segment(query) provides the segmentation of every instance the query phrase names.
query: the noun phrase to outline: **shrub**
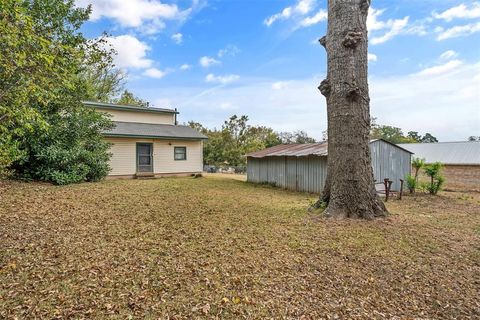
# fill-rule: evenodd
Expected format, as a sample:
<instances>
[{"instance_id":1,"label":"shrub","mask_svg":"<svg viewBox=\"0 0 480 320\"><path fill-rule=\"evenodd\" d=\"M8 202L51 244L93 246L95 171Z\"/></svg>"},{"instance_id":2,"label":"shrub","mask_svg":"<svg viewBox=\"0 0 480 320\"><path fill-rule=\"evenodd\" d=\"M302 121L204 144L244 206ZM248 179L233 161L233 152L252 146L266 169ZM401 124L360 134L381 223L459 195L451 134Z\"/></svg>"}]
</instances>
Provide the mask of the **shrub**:
<instances>
[{"instance_id":1,"label":"shrub","mask_svg":"<svg viewBox=\"0 0 480 320\"><path fill-rule=\"evenodd\" d=\"M426 189L430 194L434 195L438 193L441 189L442 186L445 181L444 177L440 175L441 167L442 169L442 164L439 162L435 162L435 163L425 166L425 174L430 177L430 182L426 185Z\"/></svg>"},{"instance_id":2,"label":"shrub","mask_svg":"<svg viewBox=\"0 0 480 320\"><path fill-rule=\"evenodd\" d=\"M411 175L408 175L406 179L407 188L408 188L410 193L414 193L417 187L417 181L415 177Z\"/></svg>"},{"instance_id":3,"label":"shrub","mask_svg":"<svg viewBox=\"0 0 480 320\"><path fill-rule=\"evenodd\" d=\"M415 171L414 175L415 183L418 184L418 178L419 170L425 166L425 159L417 158L414 157L412 160L412 167L413 167Z\"/></svg>"}]
</instances>

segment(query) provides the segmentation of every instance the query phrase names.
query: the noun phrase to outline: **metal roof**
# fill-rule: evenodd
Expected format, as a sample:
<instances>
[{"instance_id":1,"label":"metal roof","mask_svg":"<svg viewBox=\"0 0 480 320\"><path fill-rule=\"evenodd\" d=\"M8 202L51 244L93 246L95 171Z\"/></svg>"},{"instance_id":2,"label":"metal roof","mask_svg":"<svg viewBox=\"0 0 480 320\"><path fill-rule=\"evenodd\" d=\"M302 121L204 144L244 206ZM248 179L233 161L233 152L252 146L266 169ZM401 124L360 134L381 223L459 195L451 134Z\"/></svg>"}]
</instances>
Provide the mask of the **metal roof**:
<instances>
[{"instance_id":1,"label":"metal roof","mask_svg":"<svg viewBox=\"0 0 480 320\"><path fill-rule=\"evenodd\" d=\"M146 107L135 105L124 105L109 103L98 102L88 101L83 101L83 105L93 107L100 109L111 109L115 110L136 111L142 112L165 113L174 113L178 114L179 112L175 110L166 108L162 108Z\"/></svg>"},{"instance_id":2,"label":"metal roof","mask_svg":"<svg viewBox=\"0 0 480 320\"><path fill-rule=\"evenodd\" d=\"M268 157L273 156L293 156L298 157L314 155L315 156L328 156L328 142L325 141L320 143L291 144L285 144L279 145L255 152L247 154L247 157L258 158ZM392 145L407 152L412 153L412 152L406 149L382 139L370 140L370 144L376 141L382 141Z\"/></svg>"},{"instance_id":3,"label":"metal roof","mask_svg":"<svg viewBox=\"0 0 480 320\"><path fill-rule=\"evenodd\" d=\"M154 124L125 122L113 122L116 126L112 130L102 133L106 136L113 137L126 137L149 138L177 139L188 140L188 139L195 140L208 139L207 137L196 130L190 127L182 125Z\"/></svg>"},{"instance_id":4,"label":"metal roof","mask_svg":"<svg viewBox=\"0 0 480 320\"><path fill-rule=\"evenodd\" d=\"M440 162L444 164L461 165L480 165L480 141L466 141L464 142L451 142L429 143L398 144L403 148L407 149L414 153L416 158L424 158L427 163Z\"/></svg>"},{"instance_id":5,"label":"metal roof","mask_svg":"<svg viewBox=\"0 0 480 320\"><path fill-rule=\"evenodd\" d=\"M292 144L285 144L279 145L262 150L254 152L247 154L247 157L260 158L271 156L296 156L298 157L311 155L322 156L327 156L327 142L323 142L321 143Z\"/></svg>"}]
</instances>

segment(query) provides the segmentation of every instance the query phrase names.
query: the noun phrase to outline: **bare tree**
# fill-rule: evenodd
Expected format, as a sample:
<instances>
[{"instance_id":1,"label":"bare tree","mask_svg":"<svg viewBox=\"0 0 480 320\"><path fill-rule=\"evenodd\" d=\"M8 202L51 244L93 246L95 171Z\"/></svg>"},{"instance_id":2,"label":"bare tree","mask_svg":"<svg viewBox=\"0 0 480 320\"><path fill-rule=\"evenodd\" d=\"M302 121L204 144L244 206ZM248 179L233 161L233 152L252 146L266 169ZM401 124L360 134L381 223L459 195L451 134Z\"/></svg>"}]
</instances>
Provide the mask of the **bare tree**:
<instances>
[{"instance_id":1,"label":"bare tree","mask_svg":"<svg viewBox=\"0 0 480 320\"><path fill-rule=\"evenodd\" d=\"M325 215L329 216L345 218L349 217L370 219L386 215L387 211L383 203L376 194L369 148L370 119L368 81L367 77L368 71L368 42L366 22L370 0L328 0L328 34L320 39L320 44L326 48L328 64L327 78L321 82L319 89L327 101L328 131L328 171L325 189L316 206L326 205Z\"/></svg>"}]
</instances>

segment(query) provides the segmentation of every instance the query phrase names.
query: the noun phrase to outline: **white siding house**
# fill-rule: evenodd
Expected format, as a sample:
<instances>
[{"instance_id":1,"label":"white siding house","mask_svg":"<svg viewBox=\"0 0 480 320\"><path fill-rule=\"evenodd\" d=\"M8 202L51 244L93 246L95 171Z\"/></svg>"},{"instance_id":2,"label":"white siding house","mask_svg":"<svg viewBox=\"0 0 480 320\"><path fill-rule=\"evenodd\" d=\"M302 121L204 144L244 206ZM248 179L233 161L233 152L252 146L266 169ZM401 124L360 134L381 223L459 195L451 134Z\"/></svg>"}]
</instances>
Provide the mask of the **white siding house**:
<instances>
[{"instance_id":1,"label":"white siding house","mask_svg":"<svg viewBox=\"0 0 480 320\"><path fill-rule=\"evenodd\" d=\"M177 111L170 109L151 108L92 102L84 102L85 105L91 107L100 112L109 114L114 122L116 128L104 133L105 139L112 143L111 151L112 155L110 162L111 170L109 177L129 178L143 176L188 175L202 172L203 162L203 141L206 137L190 127L176 124Z\"/></svg>"}]
</instances>

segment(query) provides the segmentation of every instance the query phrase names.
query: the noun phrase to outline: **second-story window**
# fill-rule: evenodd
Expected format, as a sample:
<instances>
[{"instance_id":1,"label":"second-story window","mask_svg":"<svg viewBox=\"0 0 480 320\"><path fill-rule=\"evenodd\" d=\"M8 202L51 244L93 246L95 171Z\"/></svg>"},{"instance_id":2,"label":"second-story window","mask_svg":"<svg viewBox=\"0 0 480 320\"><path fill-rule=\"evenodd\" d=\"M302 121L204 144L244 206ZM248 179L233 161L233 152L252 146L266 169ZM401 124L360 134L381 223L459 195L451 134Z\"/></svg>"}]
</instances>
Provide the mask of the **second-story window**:
<instances>
[{"instance_id":1,"label":"second-story window","mask_svg":"<svg viewBox=\"0 0 480 320\"><path fill-rule=\"evenodd\" d=\"M185 160L187 159L186 154L186 147L174 147L174 160Z\"/></svg>"}]
</instances>

